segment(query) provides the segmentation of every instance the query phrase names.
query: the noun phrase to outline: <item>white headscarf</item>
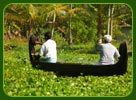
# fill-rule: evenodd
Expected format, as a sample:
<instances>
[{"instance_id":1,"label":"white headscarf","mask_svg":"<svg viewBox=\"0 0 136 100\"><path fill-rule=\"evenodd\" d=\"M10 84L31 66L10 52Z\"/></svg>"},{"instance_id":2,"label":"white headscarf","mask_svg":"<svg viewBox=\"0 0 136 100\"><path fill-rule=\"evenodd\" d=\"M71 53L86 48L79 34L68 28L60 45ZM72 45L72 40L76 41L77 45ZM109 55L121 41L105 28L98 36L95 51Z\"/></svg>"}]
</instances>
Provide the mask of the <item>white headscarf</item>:
<instances>
[{"instance_id":1,"label":"white headscarf","mask_svg":"<svg viewBox=\"0 0 136 100\"><path fill-rule=\"evenodd\" d=\"M112 39L111 35L104 35L104 39L108 42L111 42L112 40Z\"/></svg>"}]
</instances>

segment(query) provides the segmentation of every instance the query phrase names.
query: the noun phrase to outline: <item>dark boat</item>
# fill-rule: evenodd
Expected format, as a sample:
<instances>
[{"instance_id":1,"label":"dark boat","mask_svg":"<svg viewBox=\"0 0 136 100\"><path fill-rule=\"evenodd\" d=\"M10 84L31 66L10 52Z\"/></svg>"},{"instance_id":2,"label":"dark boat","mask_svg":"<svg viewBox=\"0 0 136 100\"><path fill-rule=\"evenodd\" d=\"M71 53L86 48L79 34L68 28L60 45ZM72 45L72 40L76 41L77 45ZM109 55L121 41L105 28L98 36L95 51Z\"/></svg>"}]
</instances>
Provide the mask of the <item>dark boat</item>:
<instances>
[{"instance_id":1,"label":"dark boat","mask_svg":"<svg viewBox=\"0 0 136 100\"><path fill-rule=\"evenodd\" d=\"M94 65L80 64L64 63L58 63L60 62L55 63L51 63L39 62L39 56L37 55L35 55L35 44L33 43L35 39L32 39L35 37L31 36L30 35L29 44L29 54L31 63L33 67L37 66L39 66L35 68L37 68L48 71L52 71L56 73L59 73L61 75L73 76L84 75L82 76L87 75L104 76L118 75L122 75L126 73L127 71L128 54L127 53L127 46L126 42L122 42L119 47L120 58L116 64L108 65Z\"/></svg>"}]
</instances>

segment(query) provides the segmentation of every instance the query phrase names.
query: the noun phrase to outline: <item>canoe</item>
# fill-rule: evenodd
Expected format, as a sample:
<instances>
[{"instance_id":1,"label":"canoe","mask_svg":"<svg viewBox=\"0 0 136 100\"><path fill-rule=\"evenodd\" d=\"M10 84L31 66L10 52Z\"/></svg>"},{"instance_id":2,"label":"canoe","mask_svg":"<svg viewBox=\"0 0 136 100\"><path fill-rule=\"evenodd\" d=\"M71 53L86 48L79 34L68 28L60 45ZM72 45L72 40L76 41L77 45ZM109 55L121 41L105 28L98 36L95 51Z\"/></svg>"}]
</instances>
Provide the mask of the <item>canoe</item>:
<instances>
[{"instance_id":1,"label":"canoe","mask_svg":"<svg viewBox=\"0 0 136 100\"><path fill-rule=\"evenodd\" d=\"M127 51L127 46L126 42L122 42L119 47L120 58L117 63L110 65L97 65L81 64L65 63L61 63L59 62L55 63L51 63L39 62L39 56L37 55L35 55L35 45L33 45L32 40L34 40L32 36L30 36L29 43L29 51L30 61L33 67L47 71L52 71L60 75L73 76L86 75L103 76L120 75L122 75L126 73L127 71L128 56Z\"/></svg>"}]
</instances>

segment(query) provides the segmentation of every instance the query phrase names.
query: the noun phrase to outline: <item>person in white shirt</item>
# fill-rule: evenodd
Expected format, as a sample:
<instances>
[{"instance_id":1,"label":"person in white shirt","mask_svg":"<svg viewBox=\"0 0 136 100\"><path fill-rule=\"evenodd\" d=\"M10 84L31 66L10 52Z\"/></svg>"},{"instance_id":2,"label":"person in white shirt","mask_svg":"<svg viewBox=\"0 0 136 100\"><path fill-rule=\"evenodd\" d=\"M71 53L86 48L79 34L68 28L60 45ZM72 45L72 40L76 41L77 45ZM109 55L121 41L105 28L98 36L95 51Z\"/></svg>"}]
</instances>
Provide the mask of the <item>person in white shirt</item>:
<instances>
[{"instance_id":1,"label":"person in white shirt","mask_svg":"<svg viewBox=\"0 0 136 100\"><path fill-rule=\"evenodd\" d=\"M112 38L110 35L105 35L104 38L104 43L100 43L97 48L98 51L99 49L100 53L100 58L98 63L96 64L99 65L105 65L114 64L115 62L114 63L114 58L119 58L120 56L120 55L116 47L111 44Z\"/></svg>"},{"instance_id":2,"label":"person in white shirt","mask_svg":"<svg viewBox=\"0 0 136 100\"><path fill-rule=\"evenodd\" d=\"M46 41L44 42L40 50L40 54L41 58L40 57L40 62L56 63L57 61L57 55L56 42L55 41L51 39L51 33L50 32L46 32L44 36Z\"/></svg>"}]
</instances>

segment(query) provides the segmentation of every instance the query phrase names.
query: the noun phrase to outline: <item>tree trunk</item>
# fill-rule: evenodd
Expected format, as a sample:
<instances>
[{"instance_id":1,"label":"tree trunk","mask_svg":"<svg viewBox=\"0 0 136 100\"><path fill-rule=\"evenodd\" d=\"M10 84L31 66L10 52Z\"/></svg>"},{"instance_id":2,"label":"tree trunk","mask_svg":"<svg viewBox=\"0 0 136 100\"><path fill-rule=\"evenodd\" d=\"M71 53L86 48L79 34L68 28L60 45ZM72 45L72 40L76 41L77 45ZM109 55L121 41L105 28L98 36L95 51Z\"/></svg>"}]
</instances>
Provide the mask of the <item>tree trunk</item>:
<instances>
[{"instance_id":1,"label":"tree trunk","mask_svg":"<svg viewBox=\"0 0 136 100\"><path fill-rule=\"evenodd\" d=\"M73 44L72 37L72 23L71 25L72 19L72 14L70 14L69 25L69 42L68 40L69 45L72 45ZM70 6L71 10L72 8L72 3Z\"/></svg>"},{"instance_id":2,"label":"tree trunk","mask_svg":"<svg viewBox=\"0 0 136 100\"><path fill-rule=\"evenodd\" d=\"M52 28L52 32L51 33L53 38L53 36L55 28L55 23L56 17L56 13L54 12L53 19Z\"/></svg>"},{"instance_id":3,"label":"tree trunk","mask_svg":"<svg viewBox=\"0 0 136 100\"><path fill-rule=\"evenodd\" d=\"M113 22L113 15L114 9L114 5L109 5L108 20L107 33L107 34L112 36L112 32Z\"/></svg>"},{"instance_id":4,"label":"tree trunk","mask_svg":"<svg viewBox=\"0 0 136 100\"><path fill-rule=\"evenodd\" d=\"M113 27L113 15L114 9L114 5L112 5L111 10L111 35L110 33L111 37L113 35L112 31Z\"/></svg>"},{"instance_id":5,"label":"tree trunk","mask_svg":"<svg viewBox=\"0 0 136 100\"><path fill-rule=\"evenodd\" d=\"M12 39L11 31L11 27L9 25L7 33L9 39Z\"/></svg>"},{"instance_id":6,"label":"tree trunk","mask_svg":"<svg viewBox=\"0 0 136 100\"><path fill-rule=\"evenodd\" d=\"M111 13L110 15L111 11L111 5L109 5L108 14L108 20L107 31L107 35L111 34L110 33L110 27L111 23L110 25L111 19L110 17Z\"/></svg>"},{"instance_id":7,"label":"tree trunk","mask_svg":"<svg viewBox=\"0 0 136 100\"><path fill-rule=\"evenodd\" d=\"M97 32L98 36L98 42L101 43L102 41L102 19L101 21L102 17L101 19L102 11L102 5L98 5L98 13L97 26L98 34Z\"/></svg>"}]
</instances>

